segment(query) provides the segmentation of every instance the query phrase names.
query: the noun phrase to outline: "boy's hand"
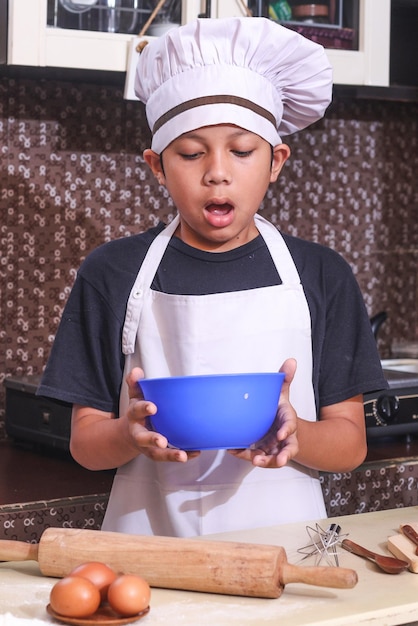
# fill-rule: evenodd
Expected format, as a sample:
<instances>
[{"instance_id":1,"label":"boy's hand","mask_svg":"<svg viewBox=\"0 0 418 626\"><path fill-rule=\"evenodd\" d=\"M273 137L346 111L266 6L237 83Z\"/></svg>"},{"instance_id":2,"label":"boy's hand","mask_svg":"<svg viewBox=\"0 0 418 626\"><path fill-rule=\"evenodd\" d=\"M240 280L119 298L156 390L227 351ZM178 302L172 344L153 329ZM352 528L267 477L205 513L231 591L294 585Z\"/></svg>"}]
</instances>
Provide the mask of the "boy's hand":
<instances>
[{"instance_id":1,"label":"boy's hand","mask_svg":"<svg viewBox=\"0 0 418 626\"><path fill-rule=\"evenodd\" d=\"M138 452L146 456L155 461L186 462L189 458L193 458L199 455L199 452L188 452L175 448L170 447L166 437L147 428L150 418L156 413L157 409L156 405L150 401L146 401L138 384L139 380L145 376L141 368L134 368L126 378L129 389L130 402L126 417L127 423L127 435L131 441L133 440Z\"/></svg>"},{"instance_id":2,"label":"boy's hand","mask_svg":"<svg viewBox=\"0 0 418 626\"><path fill-rule=\"evenodd\" d=\"M276 468L284 466L298 453L299 447L296 433L297 423L297 415L289 400L289 391L296 369L296 361L293 359L287 359L283 364L279 371L286 373L280 397L277 414L274 422L268 433L264 437L249 448L245 450L229 450L230 454L242 459L251 461L256 466L268 468Z\"/></svg>"}]
</instances>

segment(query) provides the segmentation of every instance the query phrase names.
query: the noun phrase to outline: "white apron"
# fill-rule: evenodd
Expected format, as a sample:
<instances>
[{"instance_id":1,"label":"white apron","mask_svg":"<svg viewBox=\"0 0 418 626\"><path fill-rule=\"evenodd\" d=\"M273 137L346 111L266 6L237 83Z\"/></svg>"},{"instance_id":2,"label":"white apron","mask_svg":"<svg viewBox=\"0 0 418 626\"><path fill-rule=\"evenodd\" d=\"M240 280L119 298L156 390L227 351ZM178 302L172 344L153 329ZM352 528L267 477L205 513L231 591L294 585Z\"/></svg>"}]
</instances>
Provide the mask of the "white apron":
<instances>
[{"instance_id":1,"label":"white apron","mask_svg":"<svg viewBox=\"0 0 418 626\"><path fill-rule=\"evenodd\" d=\"M273 372L278 370L287 357L297 359L298 368L291 389L291 401L299 416L312 421L316 419L312 377L311 321L307 302L295 264L281 235L273 225L257 215L256 225L267 245L282 281L281 285L243 291L194 296L174 295L152 291L150 287L165 250L179 222L178 217L158 235L151 245L138 274L129 299L123 332L123 351L126 356L125 375L135 366L141 366L148 378L170 376L244 372ZM183 463L155 462L141 455L120 468L116 473L102 529L134 534L148 534L186 537L235 530L252 528L327 517L317 473L293 462L283 468L272 469L256 468L250 462L238 459L223 451L202 451L199 457ZM126 383L122 383L120 415L126 410L128 399Z\"/></svg>"}]
</instances>

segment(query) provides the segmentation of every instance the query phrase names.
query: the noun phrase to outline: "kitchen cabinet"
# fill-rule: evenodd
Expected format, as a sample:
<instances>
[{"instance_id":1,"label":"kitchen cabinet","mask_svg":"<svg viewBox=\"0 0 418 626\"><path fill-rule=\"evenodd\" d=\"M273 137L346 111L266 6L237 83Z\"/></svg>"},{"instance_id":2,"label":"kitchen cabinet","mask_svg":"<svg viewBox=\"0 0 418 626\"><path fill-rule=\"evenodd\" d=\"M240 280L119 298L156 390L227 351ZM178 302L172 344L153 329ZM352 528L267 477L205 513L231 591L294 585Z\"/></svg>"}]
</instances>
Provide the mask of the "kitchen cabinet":
<instances>
[{"instance_id":1,"label":"kitchen cabinet","mask_svg":"<svg viewBox=\"0 0 418 626\"><path fill-rule=\"evenodd\" d=\"M126 72L130 41L134 35L111 32L102 32L90 30L79 30L48 26L48 0L9 0L8 9L8 36L7 57L9 65L72 68ZM218 0L212 4L212 17L221 17L231 15L244 15L237 0ZM204 8L205 3L200 0L181 0L182 23L185 23L195 18Z\"/></svg>"},{"instance_id":2,"label":"kitchen cabinet","mask_svg":"<svg viewBox=\"0 0 418 626\"><path fill-rule=\"evenodd\" d=\"M47 25L48 7L48 0L9 0L9 12L8 45L7 56L9 65L73 68L125 72L127 68L129 49L133 34L125 34L53 27ZM328 50L327 52L334 69L334 82L338 84L354 85L389 86L390 14L391 0L359 0L359 50ZM211 0L211 17L224 17L232 15L246 15L245 3L240 0ZM182 22L189 22L205 8L205 2L198 0L182 0Z\"/></svg>"}]
</instances>

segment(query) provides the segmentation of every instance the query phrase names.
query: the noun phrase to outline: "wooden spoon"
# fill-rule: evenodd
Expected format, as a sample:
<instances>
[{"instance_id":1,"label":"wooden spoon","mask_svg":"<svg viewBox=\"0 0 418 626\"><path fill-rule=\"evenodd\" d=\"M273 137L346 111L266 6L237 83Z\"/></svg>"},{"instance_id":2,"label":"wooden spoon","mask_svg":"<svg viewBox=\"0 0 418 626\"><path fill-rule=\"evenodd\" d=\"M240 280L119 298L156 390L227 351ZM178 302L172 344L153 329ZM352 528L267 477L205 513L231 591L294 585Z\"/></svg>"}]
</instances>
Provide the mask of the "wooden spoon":
<instances>
[{"instance_id":1,"label":"wooden spoon","mask_svg":"<svg viewBox=\"0 0 418 626\"><path fill-rule=\"evenodd\" d=\"M408 539L414 543L415 549L415 555L418 555L418 534L412 526L408 525L402 525L401 527L401 531Z\"/></svg>"},{"instance_id":2,"label":"wooden spoon","mask_svg":"<svg viewBox=\"0 0 418 626\"><path fill-rule=\"evenodd\" d=\"M347 539L346 539L341 542L343 548L352 553L365 558L375 563L380 569L389 574L398 574L407 569L410 563L396 558L378 554L367 549Z\"/></svg>"}]
</instances>

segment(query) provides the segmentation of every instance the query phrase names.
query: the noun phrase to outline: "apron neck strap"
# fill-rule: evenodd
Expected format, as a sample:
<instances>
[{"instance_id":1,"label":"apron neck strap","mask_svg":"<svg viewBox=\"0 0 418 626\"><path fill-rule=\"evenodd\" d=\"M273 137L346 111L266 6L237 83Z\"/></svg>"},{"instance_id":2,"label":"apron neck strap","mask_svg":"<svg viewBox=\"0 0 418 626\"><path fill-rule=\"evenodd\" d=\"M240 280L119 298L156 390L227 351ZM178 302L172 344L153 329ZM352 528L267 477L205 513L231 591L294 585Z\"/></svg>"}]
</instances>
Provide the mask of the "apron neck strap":
<instances>
[{"instance_id":1,"label":"apron neck strap","mask_svg":"<svg viewBox=\"0 0 418 626\"><path fill-rule=\"evenodd\" d=\"M257 228L264 240L268 248L273 261L283 284L290 285L288 284L296 285L301 283L300 278L296 266L288 248L282 236L276 227L270 222L258 214L255 214L255 223Z\"/></svg>"},{"instance_id":2,"label":"apron neck strap","mask_svg":"<svg viewBox=\"0 0 418 626\"><path fill-rule=\"evenodd\" d=\"M173 221L162 230L153 241L148 250L132 287L128 301L122 335L122 350L125 355L133 354L135 350L136 337L143 306L144 299L151 285L153 279L170 240L179 224L180 219L178 214Z\"/></svg>"}]
</instances>

